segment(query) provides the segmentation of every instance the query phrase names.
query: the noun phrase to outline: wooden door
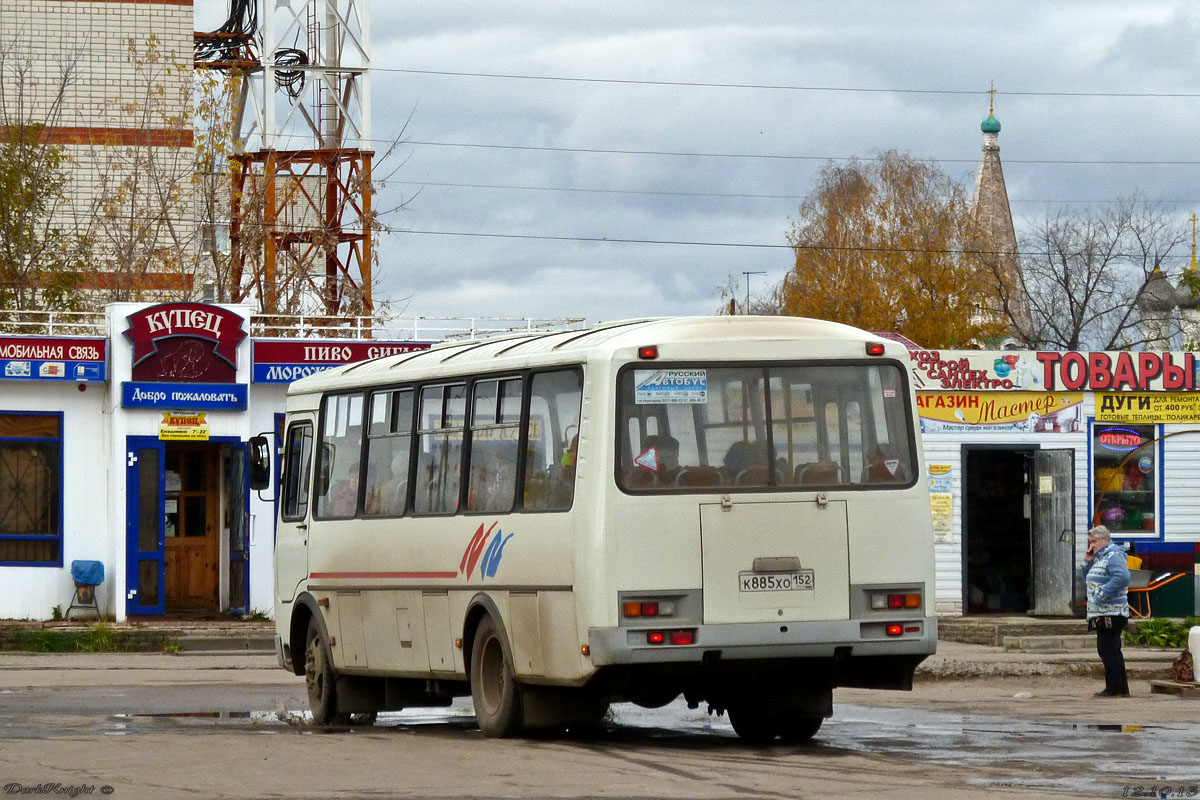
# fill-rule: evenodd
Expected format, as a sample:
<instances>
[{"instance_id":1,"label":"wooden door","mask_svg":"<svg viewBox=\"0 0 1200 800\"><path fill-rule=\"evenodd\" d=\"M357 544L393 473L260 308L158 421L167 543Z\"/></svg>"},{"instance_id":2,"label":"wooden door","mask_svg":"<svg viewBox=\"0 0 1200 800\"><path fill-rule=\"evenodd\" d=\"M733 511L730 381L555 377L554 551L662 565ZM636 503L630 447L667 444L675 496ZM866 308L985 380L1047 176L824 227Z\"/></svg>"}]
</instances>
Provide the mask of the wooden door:
<instances>
[{"instance_id":1,"label":"wooden door","mask_svg":"<svg viewBox=\"0 0 1200 800\"><path fill-rule=\"evenodd\" d=\"M167 611L182 610L218 609L218 574L220 521L219 510L219 445L204 443L178 443L166 445L165 495L166 521L166 571L165 582Z\"/></svg>"}]
</instances>

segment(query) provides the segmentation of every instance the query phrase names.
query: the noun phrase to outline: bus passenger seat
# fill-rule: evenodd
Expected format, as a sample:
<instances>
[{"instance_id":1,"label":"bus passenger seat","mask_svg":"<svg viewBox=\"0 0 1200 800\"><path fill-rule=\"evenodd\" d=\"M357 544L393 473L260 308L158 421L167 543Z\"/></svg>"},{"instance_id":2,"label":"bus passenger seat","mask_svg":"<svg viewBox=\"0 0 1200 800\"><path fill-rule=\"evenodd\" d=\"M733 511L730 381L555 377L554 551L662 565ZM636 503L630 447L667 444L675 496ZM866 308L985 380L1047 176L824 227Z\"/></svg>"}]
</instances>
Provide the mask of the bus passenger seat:
<instances>
[{"instance_id":1,"label":"bus passenger seat","mask_svg":"<svg viewBox=\"0 0 1200 800\"><path fill-rule=\"evenodd\" d=\"M676 486L687 487L714 487L723 485L722 475L718 468L710 466L685 467L675 480Z\"/></svg>"},{"instance_id":2,"label":"bus passenger seat","mask_svg":"<svg viewBox=\"0 0 1200 800\"><path fill-rule=\"evenodd\" d=\"M658 482L657 477L653 472L643 468L637 467L632 467L626 469L622 477L622 483L626 488L639 489L652 488L656 486Z\"/></svg>"},{"instance_id":3,"label":"bus passenger seat","mask_svg":"<svg viewBox=\"0 0 1200 800\"><path fill-rule=\"evenodd\" d=\"M769 482L770 471L768 466L763 465L755 465L742 470L738 475L736 481L737 485L742 486L767 486Z\"/></svg>"},{"instance_id":4,"label":"bus passenger seat","mask_svg":"<svg viewBox=\"0 0 1200 800\"><path fill-rule=\"evenodd\" d=\"M824 485L837 484L842 482L838 463L831 461L818 461L797 466L796 482L802 485Z\"/></svg>"}]
</instances>

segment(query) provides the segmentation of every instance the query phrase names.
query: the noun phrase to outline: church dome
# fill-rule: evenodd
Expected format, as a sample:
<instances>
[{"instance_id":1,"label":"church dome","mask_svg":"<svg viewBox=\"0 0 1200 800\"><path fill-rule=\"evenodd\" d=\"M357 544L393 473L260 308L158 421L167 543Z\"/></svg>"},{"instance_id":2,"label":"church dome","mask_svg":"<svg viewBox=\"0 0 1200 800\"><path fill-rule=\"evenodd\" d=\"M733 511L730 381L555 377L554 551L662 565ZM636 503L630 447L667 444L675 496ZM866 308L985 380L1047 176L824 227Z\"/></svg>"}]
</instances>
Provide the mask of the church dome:
<instances>
[{"instance_id":1,"label":"church dome","mask_svg":"<svg viewBox=\"0 0 1200 800\"><path fill-rule=\"evenodd\" d=\"M1178 300L1177 291L1160 269L1155 268L1149 278L1137 303L1138 309L1148 312L1168 312L1175 308Z\"/></svg>"},{"instance_id":2,"label":"church dome","mask_svg":"<svg viewBox=\"0 0 1200 800\"><path fill-rule=\"evenodd\" d=\"M994 115L990 114L981 124L981 131L986 134L998 134L1001 129L1001 125Z\"/></svg>"}]
</instances>

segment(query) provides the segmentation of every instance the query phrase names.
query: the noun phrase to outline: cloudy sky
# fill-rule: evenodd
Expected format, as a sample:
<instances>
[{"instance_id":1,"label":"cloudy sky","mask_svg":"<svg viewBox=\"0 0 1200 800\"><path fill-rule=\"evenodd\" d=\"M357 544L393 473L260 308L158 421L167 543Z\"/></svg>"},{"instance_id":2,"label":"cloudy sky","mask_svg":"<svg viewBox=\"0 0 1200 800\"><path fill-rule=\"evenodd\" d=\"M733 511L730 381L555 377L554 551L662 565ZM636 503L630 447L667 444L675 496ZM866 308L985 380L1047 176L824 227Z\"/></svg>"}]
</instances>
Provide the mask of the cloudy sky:
<instances>
[{"instance_id":1,"label":"cloudy sky","mask_svg":"<svg viewBox=\"0 0 1200 800\"><path fill-rule=\"evenodd\" d=\"M402 134L405 141L375 174L394 173L376 202L391 229L380 241L381 293L407 316L584 317L589 323L638 316L712 314L731 275L743 299L748 272L752 293L764 292L790 268L785 233L827 159L868 158L892 148L936 161L950 176L971 186L979 159L990 82L995 82L1002 160L1018 229L1055 209L1140 194L1173 208L1182 226L1200 204L1198 139L1200 6L1184 2L781 2L694 0L547 2L376 0L371 9L373 137L379 150ZM197 29L214 29L226 13L223 0L197 0Z\"/></svg>"}]
</instances>

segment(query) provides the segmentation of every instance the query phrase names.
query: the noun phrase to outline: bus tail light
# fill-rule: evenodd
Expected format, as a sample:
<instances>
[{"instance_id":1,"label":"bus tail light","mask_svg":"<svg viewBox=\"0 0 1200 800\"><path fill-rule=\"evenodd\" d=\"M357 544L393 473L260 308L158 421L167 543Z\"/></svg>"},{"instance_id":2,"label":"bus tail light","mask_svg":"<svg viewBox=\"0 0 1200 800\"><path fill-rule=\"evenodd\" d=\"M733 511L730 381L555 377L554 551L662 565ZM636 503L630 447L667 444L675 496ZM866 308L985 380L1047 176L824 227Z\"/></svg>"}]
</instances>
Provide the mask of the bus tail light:
<instances>
[{"instance_id":1,"label":"bus tail light","mask_svg":"<svg viewBox=\"0 0 1200 800\"><path fill-rule=\"evenodd\" d=\"M897 592L886 593L871 593L870 600L870 609L875 610L891 610L920 609L922 605L922 595L918 592L901 593Z\"/></svg>"},{"instance_id":2,"label":"bus tail light","mask_svg":"<svg viewBox=\"0 0 1200 800\"><path fill-rule=\"evenodd\" d=\"M670 643L673 645L690 645L694 643L694 632L690 630L683 630L681 631L673 631L670 635Z\"/></svg>"},{"instance_id":3,"label":"bus tail light","mask_svg":"<svg viewBox=\"0 0 1200 800\"><path fill-rule=\"evenodd\" d=\"M638 348L638 358L644 360L652 360L658 358L658 349L657 345L649 345L647 346L642 346Z\"/></svg>"},{"instance_id":4,"label":"bus tail light","mask_svg":"<svg viewBox=\"0 0 1200 800\"><path fill-rule=\"evenodd\" d=\"M866 354L869 356L882 356L885 352L885 345L878 343L866 343Z\"/></svg>"},{"instance_id":5,"label":"bus tail light","mask_svg":"<svg viewBox=\"0 0 1200 800\"><path fill-rule=\"evenodd\" d=\"M682 646L693 645L695 642L695 630L676 630L674 631L648 631L646 634L648 644L653 645L659 645L668 644L676 646Z\"/></svg>"},{"instance_id":6,"label":"bus tail light","mask_svg":"<svg viewBox=\"0 0 1200 800\"><path fill-rule=\"evenodd\" d=\"M886 634L889 636L899 636L903 634L904 630L904 626L900 624L889 624L886 628Z\"/></svg>"},{"instance_id":7,"label":"bus tail light","mask_svg":"<svg viewBox=\"0 0 1200 800\"><path fill-rule=\"evenodd\" d=\"M625 617L667 617L675 615L675 601L656 600L646 601L638 601L627 601L623 603L623 613Z\"/></svg>"}]
</instances>

